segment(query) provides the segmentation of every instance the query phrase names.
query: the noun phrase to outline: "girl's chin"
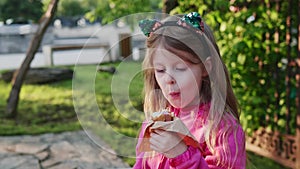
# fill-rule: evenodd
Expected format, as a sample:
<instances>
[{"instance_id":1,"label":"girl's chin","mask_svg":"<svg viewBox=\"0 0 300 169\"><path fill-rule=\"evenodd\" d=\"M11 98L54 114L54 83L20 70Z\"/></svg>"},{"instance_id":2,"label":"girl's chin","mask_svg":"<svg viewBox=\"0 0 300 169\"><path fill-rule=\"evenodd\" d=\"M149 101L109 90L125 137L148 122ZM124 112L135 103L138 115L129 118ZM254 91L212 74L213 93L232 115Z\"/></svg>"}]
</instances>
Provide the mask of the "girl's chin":
<instances>
[{"instance_id":1,"label":"girl's chin","mask_svg":"<svg viewBox=\"0 0 300 169\"><path fill-rule=\"evenodd\" d=\"M182 104L170 101L169 102L172 106L173 107L179 109L183 107Z\"/></svg>"},{"instance_id":2,"label":"girl's chin","mask_svg":"<svg viewBox=\"0 0 300 169\"><path fill-rule=\"evenodd\" d=\"M169 101L169 102L172 106L173 107L177 109L188 109L186 110L190 109L194 109L194 108L199 106L199 104L182 104L179 102Z\"/></svg>"}]
</instances>

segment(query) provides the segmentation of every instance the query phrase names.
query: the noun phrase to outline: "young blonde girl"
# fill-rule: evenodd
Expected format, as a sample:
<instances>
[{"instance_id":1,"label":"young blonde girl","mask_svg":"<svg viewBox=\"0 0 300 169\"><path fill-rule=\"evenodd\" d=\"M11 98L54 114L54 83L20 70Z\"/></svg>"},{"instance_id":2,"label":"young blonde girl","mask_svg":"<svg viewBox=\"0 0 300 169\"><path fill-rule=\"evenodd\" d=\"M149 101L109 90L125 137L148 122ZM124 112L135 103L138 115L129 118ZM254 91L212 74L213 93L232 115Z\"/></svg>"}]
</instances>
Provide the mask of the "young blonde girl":
<instances>
[{"instance_id":1,"label":"young blonde girl","mask_svg":"<svg viewBox=\"0 0 300 169\"><path fill-rule=\"evenodd\" d=\"M141 152L137 151L136 163L133 168L199 168L203 169L210 168L224 168L240 169L245 168L246 164L245 142L244 133L239 122L239 114L238 105L231 86L227 69L221 59L219 49L212 33L208 26L204 22L198 13L194 12L185 15L180 18L177 16L170 16L163 21L151 20L144 20L140 22L140 26L143 32L147 37L146 43L147 47L147 52L143 63L144 79L144 109L147 121L143 123L139 138L144 138L145 127L152 113L167 108L173 111L176 117L180 118L199 143L201 147L200 149L185 144L176 133L161 131L152 132L150 138L150 146L153 152ZM137 145L137 150L141 143L140 140Z\"/></svg>"}]
</instances>

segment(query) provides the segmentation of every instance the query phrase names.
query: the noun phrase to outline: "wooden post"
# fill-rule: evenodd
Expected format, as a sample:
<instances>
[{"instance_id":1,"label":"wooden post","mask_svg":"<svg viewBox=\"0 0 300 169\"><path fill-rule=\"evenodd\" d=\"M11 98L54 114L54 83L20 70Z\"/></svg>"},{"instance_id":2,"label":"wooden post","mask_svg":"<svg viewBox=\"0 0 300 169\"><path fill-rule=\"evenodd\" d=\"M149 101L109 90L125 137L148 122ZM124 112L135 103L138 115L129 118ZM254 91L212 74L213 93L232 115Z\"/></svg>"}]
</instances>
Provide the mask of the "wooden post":
<instances>
[{"instance_id":1,"label":"wooden post","mask_svg":"<svg viewBox=\"0 0 300 169\"><path fill-rule=\"evenodd\" d=\"M45 64L48 66L52 66L54 65L53 62L53 51L51 45L44 45L42 48L45 60Z\"/></svg>"},{"instance_id":2,"label":"wooden post","mask_svg":"<svg viewBox=\"0 0 300 169\"><path fill-rule=\"evenodd\" d=\"M131 43L131 38L130 34L124 33L123 33L119 35L120 43L120 53L121 57L125 58L131 55L132 54Z\"/></svg>"}]
</instances>

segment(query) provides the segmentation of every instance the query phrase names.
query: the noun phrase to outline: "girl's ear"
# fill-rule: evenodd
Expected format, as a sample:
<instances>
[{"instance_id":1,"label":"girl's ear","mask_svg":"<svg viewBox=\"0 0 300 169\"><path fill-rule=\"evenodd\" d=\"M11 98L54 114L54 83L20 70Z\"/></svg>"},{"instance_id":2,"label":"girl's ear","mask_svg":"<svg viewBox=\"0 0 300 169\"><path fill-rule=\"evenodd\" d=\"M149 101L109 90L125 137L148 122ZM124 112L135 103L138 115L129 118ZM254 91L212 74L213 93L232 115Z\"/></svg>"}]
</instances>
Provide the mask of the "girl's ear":
<instances>
[{"instance_id":1,"label":"girl's ear","mask_svg":"<svg viewBox=\"0 0 300 169\"><path fill-rule=\"evenodd\" d=\"M203 65L204 65L202 68L202 77L204 77L208 76L212 69L212 66L211 57L207 57L206 60L205 60Z\"/></svg>"}]
</instances>

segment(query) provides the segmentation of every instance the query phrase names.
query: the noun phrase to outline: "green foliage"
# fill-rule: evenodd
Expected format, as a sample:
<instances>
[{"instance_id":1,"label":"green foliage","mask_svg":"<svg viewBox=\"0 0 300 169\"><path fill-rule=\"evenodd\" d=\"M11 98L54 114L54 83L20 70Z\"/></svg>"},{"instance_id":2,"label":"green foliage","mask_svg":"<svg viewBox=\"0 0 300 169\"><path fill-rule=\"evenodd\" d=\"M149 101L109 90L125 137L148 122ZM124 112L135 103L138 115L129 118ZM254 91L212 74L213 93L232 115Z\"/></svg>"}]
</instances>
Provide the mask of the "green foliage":
<instances>
[{"instance_id":1,"label":"green foliage","mask_svg":"<svg viewBox=\"0 0 300 169\"><path fill-rule=\"evenodd\" d=\"M91 8L91 9L86 15L87 18L92 21L96 20L98 18L102 18L102 22L105 23L111 22L124 16L136 13L145 12L149 12L156 11L158 8L160 1L161 0L153 0L155 1L147 0L131 0L130 2L122 0L99 0L97 4L96 8Z\"/></svg>"},{"instance_id":2,"label":"green foliage","mask_svg":"<svg viewBox=\"0 0 300 169\"><path fill-rule=\"evenodd\" d=\"M35 22L37 22L39 20L43 13L43 2L42 4L41 0L1 0L0 3L0 20L6 21L8 19L12 19L16 22L22 22L31 20Z\"/></svg>"},{"instance_id":3,"label":"green foliage","mask_svg":"<svg viewBox=\"0 0 300 169\"><path fill-rule=\"evenodd\" d=\"M244 128L249 134L260 126L264 126L270 129L285 132L285 120L286 101L290 98L292 119L290 126L295 126L295 118L296 112L295 107L295 81L291 80L292 91L290 96L286 96L286 86L285 79L287 68L286 60L287 56L287 47L285 41L287 11L288 1L278 1L279 11L276 11L276 3L270 3L268 8L267 1L213 1L195 0L189 1L179 0L179 6L171 12L174 13L184 13L197 10L200 14L204 14L203 18L206 22L214 31L223 59L229 70L232 81L232 85L239 101L242 110L241 119ZM291 11L293 17L296 21L297 9L297 4L294 4ZM292 57L297 57L295 44L292 48ZM296 23L292 22L293 29L296 30L297 26ZM296 33L292 33L293 39L297 39ZM272 122L276 115L280 120ZM294 134L294 127L291 127L291 133ZM278 97L276 98L274 93L278 93ZM270 121L265 120L267 115ZM249 20L251 16L255 20Z\"/></svg>"},{"instance_id":4,"label":"green foliage","mask_svg":"<svg viewBox=\"0 0 300 169\"><path fill-rule=\"evenodd\" d=\"M88 11L88 6L84 6L86 5L83 3L82 4L82 0L60 0L58 7L58 9L56 15L59 16L69 17L82 16Z\"/></svg>"}]
</instances>

